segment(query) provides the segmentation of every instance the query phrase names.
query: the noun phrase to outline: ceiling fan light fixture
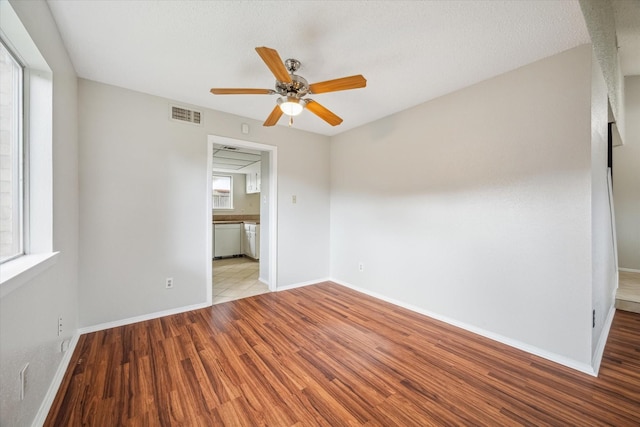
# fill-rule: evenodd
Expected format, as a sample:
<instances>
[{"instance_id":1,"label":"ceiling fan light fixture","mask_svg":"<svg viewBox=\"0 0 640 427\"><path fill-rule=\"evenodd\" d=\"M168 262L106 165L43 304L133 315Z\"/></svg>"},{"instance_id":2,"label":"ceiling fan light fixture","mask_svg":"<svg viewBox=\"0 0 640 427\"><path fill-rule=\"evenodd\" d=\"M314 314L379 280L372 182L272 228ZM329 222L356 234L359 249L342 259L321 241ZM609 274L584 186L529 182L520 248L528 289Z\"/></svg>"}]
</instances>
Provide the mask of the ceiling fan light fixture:
<instances>
[{"instance_id":1,"label":"ceiling fan light fixture","mask_svg":"<svg viewBox=\"0 0 640 427\"><path fill-rule=\"evenodd\" d=\"M278 104L283 113L292 116L296 116L300 114L303 110L305 105L306 104L304 100L293 97L287 97L286 99L280 96L277 101Z\"/></svg>"}]
</instances>

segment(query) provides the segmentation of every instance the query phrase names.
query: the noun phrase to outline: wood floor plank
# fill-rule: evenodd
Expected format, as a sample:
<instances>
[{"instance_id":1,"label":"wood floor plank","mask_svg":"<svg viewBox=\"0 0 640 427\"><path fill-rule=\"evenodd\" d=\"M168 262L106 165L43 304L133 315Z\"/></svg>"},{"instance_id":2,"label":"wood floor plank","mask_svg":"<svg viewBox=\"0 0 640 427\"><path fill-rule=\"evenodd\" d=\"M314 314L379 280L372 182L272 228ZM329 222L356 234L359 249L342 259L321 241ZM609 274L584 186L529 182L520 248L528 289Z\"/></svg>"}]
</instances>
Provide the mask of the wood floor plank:
<instances>
[{"instance_id":1,"label":"wood floor plank","mask_svg":"<svg viewBox=\"0 0 640 427\"><path fill-rule=\"evenodd\" d=\"M615 316L597 379L593 377L329 282L225 303L203 309L88 334L81 336L45 424L49 426L353 426L531 425L630 426L640 425L640 314L618 311Z\"/></svg>"}]
</instances>

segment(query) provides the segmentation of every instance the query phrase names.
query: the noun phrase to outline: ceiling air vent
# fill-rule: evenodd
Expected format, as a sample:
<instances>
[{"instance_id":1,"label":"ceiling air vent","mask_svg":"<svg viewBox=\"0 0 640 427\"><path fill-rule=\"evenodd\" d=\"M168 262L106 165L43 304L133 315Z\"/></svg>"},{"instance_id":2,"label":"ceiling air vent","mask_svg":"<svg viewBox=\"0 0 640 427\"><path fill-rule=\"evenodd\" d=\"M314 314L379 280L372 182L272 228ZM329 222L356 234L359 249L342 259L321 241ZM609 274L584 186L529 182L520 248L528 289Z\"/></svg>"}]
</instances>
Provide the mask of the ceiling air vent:
<instances>
[{"instance_id":1,"label":"ceiling air vent","mask_svg":"<svg viewBox=\"0 0 640 427\"><path fill-rule=\"evenodd\" d=\"M179 121L199 125L201 124L201 112L180 107L176 106L171 106L170 115L171 120Z\"/></svg>"}]
</instances>

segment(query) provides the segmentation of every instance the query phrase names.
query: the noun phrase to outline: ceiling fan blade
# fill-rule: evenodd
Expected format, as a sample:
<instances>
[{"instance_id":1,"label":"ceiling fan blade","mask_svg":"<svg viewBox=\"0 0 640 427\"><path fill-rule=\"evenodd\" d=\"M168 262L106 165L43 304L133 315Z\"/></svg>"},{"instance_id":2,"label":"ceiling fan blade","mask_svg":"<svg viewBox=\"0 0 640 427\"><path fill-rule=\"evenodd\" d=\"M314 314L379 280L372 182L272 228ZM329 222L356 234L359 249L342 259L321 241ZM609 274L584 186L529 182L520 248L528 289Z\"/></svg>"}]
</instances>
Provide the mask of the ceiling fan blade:
<instances>
[{"instance_id":1,"label":"ceiling fan blade","mask_svg":"<svg viewBox=\"0 0 640 427\"><path fill-rule=\"evenodd\" d=\"M279 105L276 105L264 123L263 126L274 126L278 121L283 114L282 110L281 110Z\"/></svg>"},{"instance_id":2,"label":"ceiling fan blade","mask_svg":"<svg viewBox=\"0 0 640 427\"><path fill-rule=\"evenodd\" d=\"M292 81L291 77L281 58L276 50L266 47L256 47L256 50L265 63L278 81L287 83L291 83Z\"/></svg>"},{"instance_id":3,"label":"ceiling fan blade","mask_svg":"<svg viewBox=\"0 0 640 427\"><path fill-rule=\"evenodd\" d=\"M352 76L316 83L309 85L309 89L311 93L315 94L338 91L360 88L366 87L366 80L361 74Z\"/></svg>"},{"instance_id":4,"label":"ceiling fan blade","mask_svg":"<svg viewBox=\"0 0 640 427\"><path fill-rule=\"evenodd\" d=\"M213 94L220 95L249 94L272 94L276 92L269 89L262 89L240 88L213 88L209 91Z\"/></svg>"},{"instance_id":5,"label":"ceiling fan blade","mask_svg":"<svg viewBox=\"0 0 640 427\"><path fill-rule=\"evenodd\" d=\"M328 123L333 126L339 125L344 120L317 102L312 100L307 100L306 107L308 109L313 113Z\"/></svg>"}]
</instances>

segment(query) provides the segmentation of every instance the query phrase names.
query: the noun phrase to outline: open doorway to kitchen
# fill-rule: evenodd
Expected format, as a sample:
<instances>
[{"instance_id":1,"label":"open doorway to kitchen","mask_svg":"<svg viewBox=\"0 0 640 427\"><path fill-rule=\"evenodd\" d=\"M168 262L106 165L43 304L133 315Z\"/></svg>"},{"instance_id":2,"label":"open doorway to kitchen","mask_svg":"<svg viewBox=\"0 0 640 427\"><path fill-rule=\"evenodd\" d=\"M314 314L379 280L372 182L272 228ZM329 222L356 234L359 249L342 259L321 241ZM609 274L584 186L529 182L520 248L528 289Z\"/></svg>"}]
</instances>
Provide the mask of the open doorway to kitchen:
<instances>
[{"instance_id":1,"label":"open doorway to kitchen","mask_svg":"<svg viewBox=\"0 0 640 427\"><path fill-rule=\"evenodd\" d=\"M208 203L208 221L209 251L208 276L212 285L209 290L212 303L215 304L276 290L276 279L277 167L277 147L248 141L210 135L208 139L208 185L211 197Z\"/></svg>"}]
</instances>

